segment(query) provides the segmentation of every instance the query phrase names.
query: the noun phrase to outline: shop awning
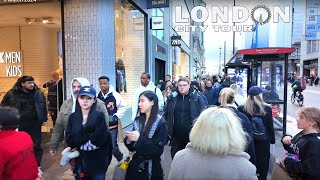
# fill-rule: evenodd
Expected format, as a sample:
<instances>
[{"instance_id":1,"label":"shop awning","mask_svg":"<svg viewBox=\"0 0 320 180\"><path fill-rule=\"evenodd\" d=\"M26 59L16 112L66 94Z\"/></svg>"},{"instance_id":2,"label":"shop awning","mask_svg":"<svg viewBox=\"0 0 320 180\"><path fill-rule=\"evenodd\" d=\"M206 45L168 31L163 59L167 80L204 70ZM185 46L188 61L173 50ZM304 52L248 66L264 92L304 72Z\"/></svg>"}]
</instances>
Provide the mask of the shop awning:
<instances>
[{"instance_id":1,"label":"shop awning","mask_svg":"<svg viewBox=\"0 0 320 180\"><path fill-rule=\"evenodd\" d=\"M271 47L273 48L258 48L248 49L238 50L236 54L227 62L226 66L239 65L248 65L252 63L258 63L265 60L271 61L274 60L278 61L282 59L282 57L284 61L285 56L293 52L295 52L295 48Z\"/></svg>"}]
</instances>

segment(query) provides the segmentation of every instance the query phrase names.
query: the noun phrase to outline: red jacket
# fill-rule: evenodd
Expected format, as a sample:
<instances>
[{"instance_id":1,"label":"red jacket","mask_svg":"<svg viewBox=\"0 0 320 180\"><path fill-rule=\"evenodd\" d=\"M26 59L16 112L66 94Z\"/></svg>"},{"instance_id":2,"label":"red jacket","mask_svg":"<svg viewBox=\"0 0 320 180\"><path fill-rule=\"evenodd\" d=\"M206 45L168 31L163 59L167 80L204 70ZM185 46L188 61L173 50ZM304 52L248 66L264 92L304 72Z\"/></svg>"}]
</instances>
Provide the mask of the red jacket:
<instances>
[{"instance_id":1,"label":"red jacket","mask_svg":"<svg viewBox=\"0 0 320 180\"><path fill-rule=\"evenodd\" d=\"M0 131L0 180L35 180L38 176L38 172L37 161L36 161L33 149L33 142L31 138L27 133L23 132L19 132L12 130L6 130L4 131Z\"/></svg>"}]
</instances>

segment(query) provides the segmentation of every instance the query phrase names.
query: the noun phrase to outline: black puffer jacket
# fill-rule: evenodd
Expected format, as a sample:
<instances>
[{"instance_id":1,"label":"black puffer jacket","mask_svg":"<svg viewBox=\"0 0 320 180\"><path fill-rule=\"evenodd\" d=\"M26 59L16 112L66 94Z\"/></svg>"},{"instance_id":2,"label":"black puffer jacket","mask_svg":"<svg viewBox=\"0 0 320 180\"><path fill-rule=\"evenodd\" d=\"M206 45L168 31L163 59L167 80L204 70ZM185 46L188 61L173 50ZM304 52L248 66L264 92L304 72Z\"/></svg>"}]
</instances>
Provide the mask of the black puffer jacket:
<instances>
[{"instance_id":1,"label":"black puffer jacket","mask_svg":"<svg viewBox=\"0 0 320 180\"><path fill-rule=\"evenodd\" d=\"M47 121L48 117L47 116L47 112L46 101L43 92L39 89L37 85L35 83L34 88L32 91L34 91L34 99L37 116L38 122L42 123ZM19 110L20 113L22 106L19 98L19 94L21 94L23 90L22 87L18 81L13 87L12 89L8 91L6 95L4 97L1 103L2 106L8 106L13 107Z\"/></svg>"},{"instance_id":2,"label":"black puffer jacket","mask_svg":"<svg viewBox=\"0 0 320 180\"><path fill-rule=\"evenodd\" d=\"M313 133L304 135L302 130L301 132L294 136L290 145L283 144L283 146L288 152L289 153L298 155L300 161L299 162L289 158L286 158L284 162L286 170L291 174L298 175L301 179L310 180L319 180L320 178L320 133Z\"/></svg>"},{"instance_id":3,"label":"black puffer jacket","mask_svg":"<svg viewBox=\"0 0 320 180\"><path fill-rule=\"evenodd\" d=\"M107 127L104 114L103 112L96 110L96 103L93 104L91 108L85 125L81 125L83 120L81 109L77 101L75 112L69 116L68 124L66 130L66 140L68 147L75 148L80 152L80 157L76 158L76 162L75 171L79 168L80 163L83 159L85 166L85 171L92 173L101 173L106 172L112 158L112 144L111 135ZM81 146L85 145L88 141L100 148L92 150L81 150Z\"/></svg>"}]
</instances>

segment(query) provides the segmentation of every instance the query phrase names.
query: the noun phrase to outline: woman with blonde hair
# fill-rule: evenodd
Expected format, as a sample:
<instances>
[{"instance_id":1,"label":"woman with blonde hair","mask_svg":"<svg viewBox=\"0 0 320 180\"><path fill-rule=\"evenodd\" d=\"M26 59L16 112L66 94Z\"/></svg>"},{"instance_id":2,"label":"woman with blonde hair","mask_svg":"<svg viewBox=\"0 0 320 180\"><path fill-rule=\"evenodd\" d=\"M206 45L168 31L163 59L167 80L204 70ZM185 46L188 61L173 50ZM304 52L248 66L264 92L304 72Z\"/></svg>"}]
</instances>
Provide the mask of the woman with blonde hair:
<instances>
[{"instance_id":1,"label":"woman with blonde hair","mask_svg":"<svg viewBox=\"0 0 320 180\"><path fill-rule=\"evenodd\" d=\"M303 130L293 137L289 135L284 136L281 141L284 147L290 154L286 157L284 161L284 165L286 170L289 174L293 174L297 176L301 179L319 179L320 175L320 121L320 109L313 107L303 107L298 110L297 125L299 129Z\"/></svg>"},{"instance_id":2,"label":"woman with blonde hair","mask_svg":"<svg viewBox=\"0 0 320 180\"><path fill-rule=\"evenodd\" d=\"M190 143L187 144L186 148L176 153L171 165L168 179L176 180L191 179L257 179L255 166L249 161L249 156L247 153L243 152L246 145L245 133L242 128L239 120L229 108L216 107L212 107L203 111L194 125L190 133Z\"/></svg>"},{"instance_id":3,"label":"woman with blonde hair","mask_svg":"<svg viewBox=\"0 0 320 180\"><path fill-rule=\"evenodd\" d=\"M229 108L239 119L241 123L243 130L247 133L246 138L247 144L245 150L245 152L249 154L250 156L250 163L251 161L254 165L256 163L255 150L254 148L253 133L251 122L249 121L248 117L237 109L234 104L235 100L236 93L233 89L229 88L225 88L221 90L220 95L221 106L223 106Z\"/></svg>"},{"instance_id":4,"label":"woman with blonde hair","mask_svg":"<svg viewBox=\"0 0 320 180\"><path fill-rule=\"evenodd\" d=\"M256 158L256 164L258 176L259 180L266 180L268 172L269 167L270 151L270 143L273 144L275 143L275 136L273 124L272 111L271 106L267 104L263 101L262 94L262 89L257 86L252 86L248 91L248 97L244 105L238 107L238 110L242 112L247 116L250 121L252 121L253 117L257 117L261 119L263 123L265 131L265 139L263 140L254 139L255 152Z\"/></svg>"}]
</instances>

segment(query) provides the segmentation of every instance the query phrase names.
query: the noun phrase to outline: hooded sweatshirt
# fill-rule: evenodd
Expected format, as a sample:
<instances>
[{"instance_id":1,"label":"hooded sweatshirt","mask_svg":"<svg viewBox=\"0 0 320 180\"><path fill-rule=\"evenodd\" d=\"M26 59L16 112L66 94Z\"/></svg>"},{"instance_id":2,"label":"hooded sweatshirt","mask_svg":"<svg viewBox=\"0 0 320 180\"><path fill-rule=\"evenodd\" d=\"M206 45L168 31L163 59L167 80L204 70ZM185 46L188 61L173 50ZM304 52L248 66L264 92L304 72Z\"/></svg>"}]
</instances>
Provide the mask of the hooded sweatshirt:
<instances>
[{"instance_id":1,"label":"hooded sweatshirt","mask_svg":"<svg viewBox=\"0 0 320 180\"><path fill-rule=\"evenodd\" d=\"M104 102L104 103L106 106L106 108L110 117L116 115L120 120L124 114L126 110L126 106L125 102L119 93L115 91L114 87L111 85L109 85L109 90L107 94L103 94L102 90L98 93L97 98ZM112 126L112 123L111 125L109 121L109 126Z\"/></svg>"},{"instance_id":2,"label":"hooded sweatshirt","mask_svg":"<svg viewBox=\"0 0 320 180\"><path fill-rule=\"evenodd\" d=\"M80 84L82 86L90 86L90 85L89 81L85 78L73 78L71 82L71 86L70 91L71 89L71 97L63 102L63 103L60 109L60 113L58 115L55 127L51 137L50 143L51 145L51 149L57 151L60 140L63 135L63 133L67 126L69 115L75 112L76 100L77 97L74 94L72 88L72 84L76 79ZM106 108L104 104L101 100L97 99L97 107L96 105L97 110L102 111L105 115L106 123L108 126L109 122L109 116L107 112Z\"/></svg>"},{"instance_id":3,"label":"hooded sweatshirt","mask_svg":"<svg viewBox=\"0 0 320 180\"><path fill-rule=\"evenodd\" d=\"M142 92L149 90L155 92L158 98L159 111L160 110L162 110L164 105L164 102L162 93L160 89L156 87L152 81L149 81L149 84L145 87L141 85L140 86L135 92L132 107L132 121L136 118L138 110L139 97Z\"/></svg>"},{"instance_id":4,"label":"hooded sweatshirt","mask_svg":"<svg viewBox=\"0 0 320 180\"><path fill-rule=\"evenodd\" d=\"M86 86L90 86L90 85L89 81L85 78L74 78L73 80L72 78L70 89L71 95L73 100L72 111L71 111L72 113L76 111L75 110L76 102L77 98L73 92L72 85L75 80L76 80L80 83L81 87Z\"/></svg>"}]
</instances>

